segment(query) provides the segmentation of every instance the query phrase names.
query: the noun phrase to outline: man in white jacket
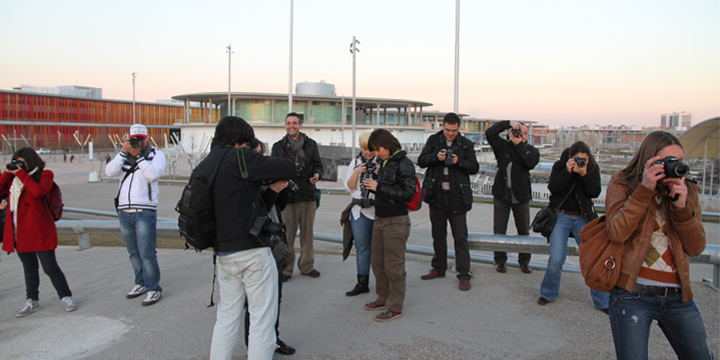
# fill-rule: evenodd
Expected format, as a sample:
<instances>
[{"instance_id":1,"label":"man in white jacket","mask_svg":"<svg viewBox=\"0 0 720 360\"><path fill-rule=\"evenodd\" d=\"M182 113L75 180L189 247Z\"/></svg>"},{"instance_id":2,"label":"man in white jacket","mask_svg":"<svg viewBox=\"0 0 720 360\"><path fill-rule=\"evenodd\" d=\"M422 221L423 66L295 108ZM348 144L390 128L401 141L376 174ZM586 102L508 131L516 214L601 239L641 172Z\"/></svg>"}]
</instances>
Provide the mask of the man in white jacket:
<instances>
[{"instance_id":1,"label":"man in white jacket","mask_svg":"<svg viewBox=\"0 0 720 360\"><path fill-rule=\"evenodd\" d=\"M151 305L160 300L162 290L159 284L160 274L156 253L157 237L156 225L157 217L156 213L159 191L158 182L165 170L166 160L164 153L149 144L147 129L144 125L135 124L130 127L129 134L123 138L122 149L106 166L106 175L112 177L122 175L120 182L118 196L115 201L118 213L122 236L129 254L135 278L133 288L125 297L134 298L146 293L146 297L142 302L143 306Z\"/></svg>"}]
</instances>

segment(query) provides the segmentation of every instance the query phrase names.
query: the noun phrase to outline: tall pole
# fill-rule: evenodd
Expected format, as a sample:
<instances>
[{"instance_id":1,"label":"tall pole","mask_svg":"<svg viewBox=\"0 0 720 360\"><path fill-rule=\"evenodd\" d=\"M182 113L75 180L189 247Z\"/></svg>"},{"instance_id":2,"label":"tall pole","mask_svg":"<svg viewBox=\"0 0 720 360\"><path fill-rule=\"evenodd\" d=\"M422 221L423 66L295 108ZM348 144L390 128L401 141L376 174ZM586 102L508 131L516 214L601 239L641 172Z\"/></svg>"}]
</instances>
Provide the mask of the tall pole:
<instances>
[{"instance_id":1,"label":"tall pole","mask_svg":"<svg viewBox=\"0 0 720 360\"><path fill-rule=\"evenodd\" d=\"M356 112L357 114L356 105L356 53L361 51L355 46L360 43L354 35L352 42L350 45L350 51L353 57L352 82L353 83L352 88L352 153L355 154L356 138Z\"/></svg>"},{"instance_id":2,"label":"tall pole","mask_svg":"<svg viewBox=\"0 0 720 360\"><path fill-rule=\"evenodd\" d=\"M292 112L293 100L292 82L293 62L293 21L294 1L290 0L290 15L289 38L289 67L288 90L288 112Z\"/></svg>"},{"instance_id":3,"label":"tall pole","mask_svg":"<svg viewBox=\"0 0 720 360\"><path fill-rule=\"evenodd\" d=\"M232 54L231 45L227 45L228 59L228 116L234 115L234 107L232 106L231 97L231 56Z\"/></svg>"},{"instance_id":4,"label":"tall pole","mask_svg":"<svg viewBox=\"0 0 720 360\"><path fill-rule=\"evenodd\" d=\"M455 58L454 81L454 112L457 113L459 112L459 55L459 32L460 10L460 0L456 0L456 16L455 39Z\"/></svg>"},{"instance_id":5,"label":"tall pole","mask_svg":"<svg viewBox=\"0 0 720 360\"><path fill-rule=\"evenodd\" d=\"M136 122L136 113L135 94L135 80L137 75L138 74L133 71L131 75L132 75L133 79L132 83L133 85L133 124L137 123Z\"/></svg>"}]
</instances>

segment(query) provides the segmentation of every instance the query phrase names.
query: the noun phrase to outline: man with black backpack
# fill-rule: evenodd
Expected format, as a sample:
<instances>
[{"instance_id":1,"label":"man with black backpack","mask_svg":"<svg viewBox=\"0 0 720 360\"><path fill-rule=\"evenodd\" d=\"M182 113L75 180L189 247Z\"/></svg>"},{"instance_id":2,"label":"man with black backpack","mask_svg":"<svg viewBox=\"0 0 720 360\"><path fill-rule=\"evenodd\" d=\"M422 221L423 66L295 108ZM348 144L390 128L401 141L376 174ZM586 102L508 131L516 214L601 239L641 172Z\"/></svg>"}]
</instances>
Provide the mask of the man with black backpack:
<instances>
[{"instance_id":1,"label":"man with black backpack","mask_svg":"<svg viewBox=\"0 0 720 360\"><path fill-rule=\"evenodd\" d=\"M250 317L247 359L271 359L276 347L275 323L278 309L278 270L272 251L267 245L260 242L257 235L268 231L267 213L262 198L261 186L265 183L289 179L295 175L295 166L292 161L284 158L263 156L247 146L255 136L252 127L240 117L226 116L219 121L216 127L209 156L197 167L196 172L205 171L204 167L215 162L217 157L221 157L217 173L212 186L212 192L215 206L216 240L215 252L217 258L220 299L212 339L210 359L231 359L240 337L240 319L243 313L244 300L246 295Z\"/></svg>"},{"instance_id":2,"label":"man with black backpack","mask_svg":"<svg viewBox=\"0 0 720 360\"><path fill-rule=\"evenodd\" d=\"M114 177L122 174L118 194L115 203L119 218L121 233L130 257L130 261L134 271L135 285L125 297L130 298L135 298L146 292L146 298L141 302L143 306L153 305L160 300L162 289L159 284L160 274L156 253L157 239L157 232L156 228L157 216L156 209L158 204L159 192L158 182L165 170L166 160L164 153L149 144L147 128L140 124L135 124L130 127L129 134L124 137L121 151L106 166L105 171L107 176Z\"/></svg>"}]
</instances>

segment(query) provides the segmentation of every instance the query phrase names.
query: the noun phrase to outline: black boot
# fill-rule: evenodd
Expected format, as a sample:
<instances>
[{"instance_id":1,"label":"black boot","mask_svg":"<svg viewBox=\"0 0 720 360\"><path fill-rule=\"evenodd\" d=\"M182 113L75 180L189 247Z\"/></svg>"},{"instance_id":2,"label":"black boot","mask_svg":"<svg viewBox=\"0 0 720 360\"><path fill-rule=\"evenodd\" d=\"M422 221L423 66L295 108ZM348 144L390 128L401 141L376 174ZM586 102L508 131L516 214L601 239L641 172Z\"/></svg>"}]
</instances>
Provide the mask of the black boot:
<instances>
[{"instance_id":1,"label":"black boot","mask_svg":"<svg viewBox=\"0 0 720 360\"><path fill-rule=\"evenodd\" d=\"M369 291L368 282L369 284L369 275L357 275L357 280L358 282L354 288L350 291L345 293L346 296L354 296L363 293L368 293Z\"/></svg>"}]
</instances>

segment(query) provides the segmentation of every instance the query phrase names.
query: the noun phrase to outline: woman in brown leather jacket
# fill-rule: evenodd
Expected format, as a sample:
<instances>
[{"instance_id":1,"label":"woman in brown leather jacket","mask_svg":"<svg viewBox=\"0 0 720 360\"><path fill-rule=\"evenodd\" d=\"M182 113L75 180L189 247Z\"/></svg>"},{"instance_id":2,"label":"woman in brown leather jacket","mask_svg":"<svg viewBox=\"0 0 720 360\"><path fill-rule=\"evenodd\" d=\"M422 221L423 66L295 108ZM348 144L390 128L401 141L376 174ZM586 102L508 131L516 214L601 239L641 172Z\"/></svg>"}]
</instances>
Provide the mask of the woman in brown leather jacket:
<instances>
[{"instance_id":1,"label":"woman in brown leather jacket","mask_svg":"<svg viewBox=\"0 0 720 360\"><path fill-rule=\"evenodd\" d=\"M657 321L679 359L713 359L702 318L694 302L690 285L688 256L700 255L706 245L697 185L685 180L688 168L683 165L684 151L678 139L670 133L658 131L648 135L631 161L625 168L613 176L607 189L606 203L607 231L609 239L614 242L625 242L625 247L618 285L612 290L609 306L609 313L617 359L647 359L649 334L653 319Z\"/></svg>"}]
</instances>

